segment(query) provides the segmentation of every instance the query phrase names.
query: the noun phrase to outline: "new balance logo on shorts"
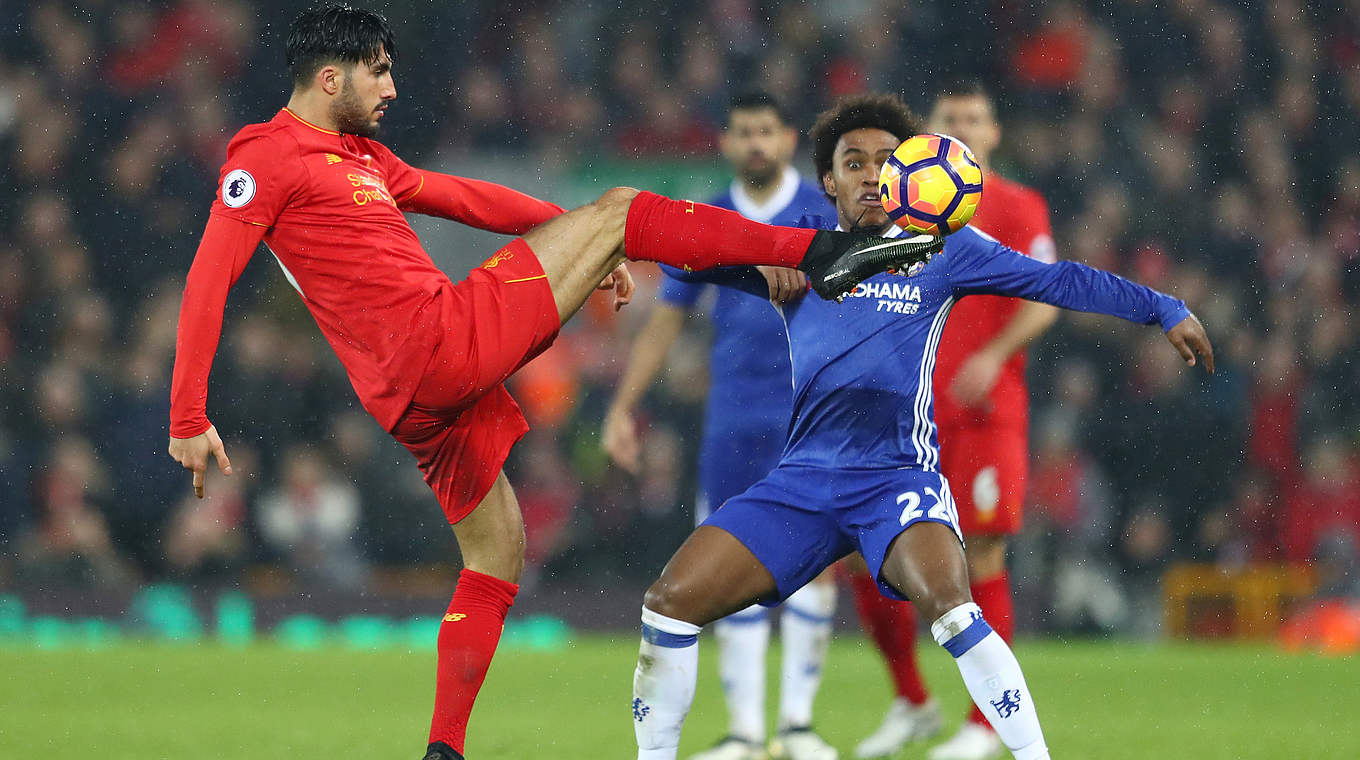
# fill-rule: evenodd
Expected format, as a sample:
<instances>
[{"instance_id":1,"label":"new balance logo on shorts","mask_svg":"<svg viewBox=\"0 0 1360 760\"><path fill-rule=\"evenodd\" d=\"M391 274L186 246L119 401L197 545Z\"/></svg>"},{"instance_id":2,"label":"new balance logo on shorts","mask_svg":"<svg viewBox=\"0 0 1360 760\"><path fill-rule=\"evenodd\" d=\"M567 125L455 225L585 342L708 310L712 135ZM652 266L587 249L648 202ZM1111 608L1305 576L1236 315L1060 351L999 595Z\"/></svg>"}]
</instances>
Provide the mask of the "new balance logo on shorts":
<instances>
[{"instance_id":1,"label":"new balance logo on shorts","mask_svg":"<svg viewBox=\"0 0 1360 760\"><path fill-rule=\"evenodd\" d=\"M448 613L443 618L443 622L457 622L464 619L468 616L463 613Z\"/></svg>"}]
</instances>

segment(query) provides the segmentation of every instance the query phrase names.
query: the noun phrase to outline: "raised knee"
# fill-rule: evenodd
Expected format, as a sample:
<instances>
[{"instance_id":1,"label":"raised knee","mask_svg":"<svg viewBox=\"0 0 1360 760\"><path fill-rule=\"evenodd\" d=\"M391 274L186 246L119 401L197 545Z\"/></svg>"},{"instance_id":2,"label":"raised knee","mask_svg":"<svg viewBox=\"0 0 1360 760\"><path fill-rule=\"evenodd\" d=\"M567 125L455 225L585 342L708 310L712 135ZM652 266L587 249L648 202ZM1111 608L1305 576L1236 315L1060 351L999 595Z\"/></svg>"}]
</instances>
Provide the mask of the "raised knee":
<instances>
[{"instance_id":1,"label":"raised knee","mask_svg":"<svg viewBox=\"0 0 1360 760\"><path fill-rule=\"evenodd\" d=\"M595 202L595 205L603 207L620 206L626 208L639 193L638 189L629 187L620 186L611 188L603 193Z\"/></svg>"},{"instance_id":2,"label":"raised knee","mask_svg":"<svg viewBox=\"0 0 1360 760\"><path fill-rule=\"evenodd\" d=\"M674 607L676 596L669 585L659 579L649 587L645 593L643 603L646 608L668 617L673 617Z\"/></svg>"}]
</instances>

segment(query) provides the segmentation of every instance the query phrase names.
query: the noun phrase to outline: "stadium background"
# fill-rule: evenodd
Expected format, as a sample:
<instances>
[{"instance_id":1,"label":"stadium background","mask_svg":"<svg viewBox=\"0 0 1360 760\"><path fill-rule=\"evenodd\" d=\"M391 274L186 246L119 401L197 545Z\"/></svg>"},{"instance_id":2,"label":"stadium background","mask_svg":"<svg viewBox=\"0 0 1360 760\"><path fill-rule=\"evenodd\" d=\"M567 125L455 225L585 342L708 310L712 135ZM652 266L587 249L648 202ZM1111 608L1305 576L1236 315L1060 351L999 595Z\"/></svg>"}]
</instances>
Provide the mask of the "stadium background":
<instances>
[{"instance_id":1,"label":"stadium background","mask_svg":"<svg viewBox=\"0 0 1360 760\"><path fill-rule=\"evenodd\" d=\"M757 85L786 101L800 131L837 96L869 89L896 90L923 112L942 77L975 76L993 86L1006 134L996 168L1039 189L1049 200L1060 254L1171 291L1195 307L1217 345L1216 376L1184 369L1156 332L1067 313L1032 351L1033 467L1027 528L1012 552L1023 632L1105 632L1154 637L1164 633L1162 580L1170 567L1194 561L1238 578L1247 568L1305 567L1300 596L1360 597L1360 376L1355 307L1360 298L1360 2L1342 1L915 2L765 3L749 0L630 3L381 3L398 34L397 100L382 138L410 163L503 182L570 207L617 183L705 199L729 180L714 150L729 94ZM410 460L360 409L334 357L267 254L258 254L231 298L208 406L239 475L208 478L208 500L193 500L186 475L164 453L177 303L230 135L243 124L268 119L288 97L281 36L300 2L0 2L0 176L12 193L0 207L0 634L33 635L38 614L54 632L72 612L174 632L162 611L234 600L256 605L261 622L290 612L437 611L445 598L458 562L452 535ZM534 427L508 465L529 525L529 564L519 610L550 612L576 625L630 628L642 589L688 530L706 356L701 332L686 337L646 405L646 467L638 480L608 466L597 441L604 407L649 302L654 271L639 265L643 294L619 316L594 302L564 332L556 347L511 382ZM413 222L434 259L457 279L498 245L497 238L423 218ZM1207 636L1241 631L1213 605L1184 627Z\"/></svg>"}]
</instances>

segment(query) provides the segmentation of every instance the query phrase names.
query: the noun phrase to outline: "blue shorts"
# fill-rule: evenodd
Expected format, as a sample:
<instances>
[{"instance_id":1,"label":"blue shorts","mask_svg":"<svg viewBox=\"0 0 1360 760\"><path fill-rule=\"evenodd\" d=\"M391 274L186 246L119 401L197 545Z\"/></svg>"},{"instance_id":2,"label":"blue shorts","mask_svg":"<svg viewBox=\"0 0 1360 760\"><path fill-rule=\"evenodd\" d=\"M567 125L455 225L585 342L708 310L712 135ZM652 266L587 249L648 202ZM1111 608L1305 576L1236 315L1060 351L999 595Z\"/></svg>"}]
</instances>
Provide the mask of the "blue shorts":
<instances>
[{"instance_id":1,"label":"blue shorts","mask_svg":"<svg viewBox=\"0 0 1360 760\"><path fill-rule=\"evenodd\" d=\"M787 434L785 426L742 430L720 431L712 435L706 433L699 455L699 492L695 512L695 525L702 524L712 511L729 499L745 491L772 471L778 463L785 444Z\"/></svg>"},{"instance_id":2,"label":"blue shorts","mask_svg":"<svg viewBox=\"0 0 1360 760\"><path fill-rule=\"evenodd\" d=\"M895 599L906 598L882 579L881 570L889 546L898 535L917 522L935 522L949 526L962 543L955 503L943 474L916 469L834 470L804 466L780 465L741 495L731 498L702 523L720 528L738 538L774 576L779 596L760 602L771 607L808 583L833 562L854 551L860 551L883 594Z\"/></svg>"}]
</instances>

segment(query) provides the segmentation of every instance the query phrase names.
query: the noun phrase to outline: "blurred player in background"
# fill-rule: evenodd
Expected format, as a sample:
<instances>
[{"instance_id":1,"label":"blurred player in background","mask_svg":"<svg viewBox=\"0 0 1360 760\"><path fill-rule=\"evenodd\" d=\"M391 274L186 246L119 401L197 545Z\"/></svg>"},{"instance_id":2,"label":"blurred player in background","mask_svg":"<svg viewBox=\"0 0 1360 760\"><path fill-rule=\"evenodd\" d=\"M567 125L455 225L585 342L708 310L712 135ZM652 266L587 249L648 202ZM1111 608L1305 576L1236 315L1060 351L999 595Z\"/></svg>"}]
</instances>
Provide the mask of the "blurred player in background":
<instances>
[{"instance_id":1,"label":"blurred player in background","mask_svg":"<svg viewBox=\"0 0 1360 760\"><path fill-rule=\"evenodd\" d=\"M718 288L711 312L713 327L709 390L699 460L699 492L695 513L696 526L728 499L754 484L774 467L784 446L792 404L787 338L782 318L769 304L804 295L806 279L795 269L760 267L769 284L768 299L730 288ZM729 190L710 202L757 221L792 226L805 216L831 210L822 191L802 179L792 164L798 135L773 97L764 92L733 97L720 148L736 174ZM776 755L799 760L835 760L838 752L811 730L812 710L829 641L835 604L835 585L829 572L786 599L781 625L783 655ZM767 608L755 604L716 623L719 669L730 718L728 736L691 760L757 760L765 755L766 654L771 627ZM604 423L603 444L610 457L632 473L639 470L640 441L633 413L661 367L700 296L714 288L668 275L664 266L658 300L637 339Z\"/></svg>"},{"instance_id":2,"label":"blurred player in background","mask_svg":"<svg viewBox=\"0 0 1360 760\"><path fill-rule=\"evenodd\" d=\"M1212 372L1213 352L1201 325L1182 301L1110 274L1071 262L1044 264L1016 252L969 226L947 237L943 252L920 264L868 278L840 304L803 297L783 305L795 385L788 443L774 471L712 513L680 547L645 596L632 711L639 760L674 760L697 680L697 637L703 626L756 602L770 604L786 598L844 555L859 551L884 595L912 599L931 622L932 637L952 655L968 691L1017 760L1046 760L1049 756L1034 704L1017 659L972 600L957 514L948 481L939 471L940 453L933 420L931 372L945 321L955 300L974 294L999 294L1043 300L1054 305L1114 315L1140 324L1158 324L1186 362L1194 365L1197 352ZM845 99L819 117L813 128L814 162L826 193L835 200L836 218L805 221L821 229L857 229L893 240L904 233L889 222L878 198L879 169L903 139L917 133L921 125L897 96L869 94ZM760 296L768 293L768 282L748 266L684 277L722 283Z\"/></svg>"},{"instance_id":3,"label":"blurred player in background","mask_svg":"<svg viewBox=\"0 0 1360 760\"><path fill-rule=\"evenodd\" d=\"M938 351L934 376L941 470L950 482L965 539L971 594L993 629L1009 644L1014 632L1013 607L1005 563L1006 537L1019 532L1028 470L1028 392L1025 380L1025 347L1053 323L1059 311L1049 304L982 294L961 300L950 313ZM983 199L970 225L1012 248L1046 264L1056 260L1047 207L1040 194L993 172L988 161L1002 136L993 102L980 82L965 82L944 89L934 104L927 130L959 138L970 147L985 172ZM860 620L887 660L897 694L880 727L855 749L858 759L892 755L908 741L933 737L942 728L939 706L929 698L916 663L917 620L912 604L883 597L862 565L851 579ZM976 706L957 734L928 753L929 760L979 760L999 756L1005 748Z\"/></svg>"},{"instance_id":4,"label":"blurred player in background","mask_svg":"<svg viewBox=\"0 0 1360 760\"><path fill-rule=\"evenodd\" d=\"M232 470L222 440L206 415L208 378L220 336L226 296L261 242L265 242L341 361L364 408L413 454L454 529L465 566L440 630L434 714L426 760L461 759L468 717L516 593L524 556L523 520L502 466L511 446L527 431L527 424L502 382L553 342L560 327L596 288L613 288L617 308L628 302L634 288L623 262L626 256L695 269L737 264L795 266L807 271L818 294L834 298L869 274L939 247L940 241L926 236L886 249L870 236L832 235L759 224L727 210L624 188L612 188L593 203L570 212L498 185L412 168L374 138L396 91L391 68L397 55L392 31L380 15L339 4L303 11L288 30L286 57L294 85L289 101L269 122L246 126L232 139L205 231L189 272L180 310L171 399L169 455L192 473L195 493L201 495L209 455L228 476ZM494 232L522 234L455 285L432 263L402 212L441 216Z\"/></svg>"}]
</instances>

